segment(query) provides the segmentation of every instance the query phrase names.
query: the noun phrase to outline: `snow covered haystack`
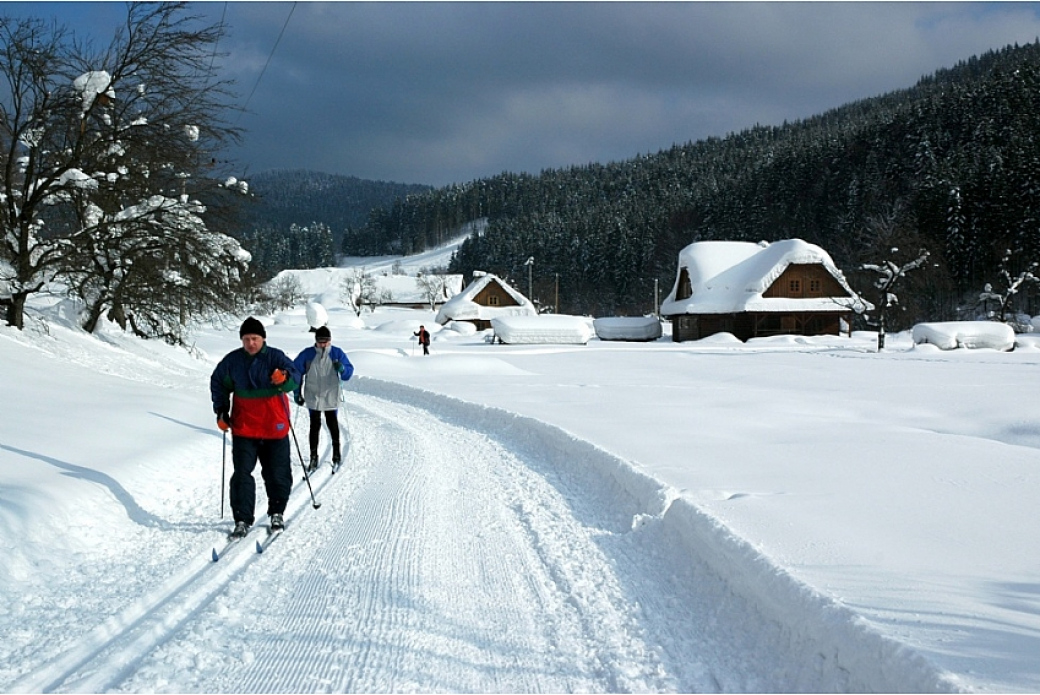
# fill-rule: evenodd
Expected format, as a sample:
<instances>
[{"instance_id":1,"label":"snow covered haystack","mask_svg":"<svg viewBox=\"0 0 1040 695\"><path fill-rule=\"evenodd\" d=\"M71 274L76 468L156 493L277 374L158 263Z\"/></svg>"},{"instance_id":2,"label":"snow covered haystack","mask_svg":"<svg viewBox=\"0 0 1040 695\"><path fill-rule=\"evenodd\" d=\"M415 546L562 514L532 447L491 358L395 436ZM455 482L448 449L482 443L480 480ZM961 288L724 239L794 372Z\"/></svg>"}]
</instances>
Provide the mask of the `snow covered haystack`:
<instances>
[{"instance_id":1,"label":"snow covered haystack","mask_svg":"<svg viewBox=\"0 0 1040 695\"><path fill-rule=\"evenodd\" d=\"M662 337L662 327L660 322L656 317L648 316L644 317L610 317L598 318L593 321L596 336L602 340L635 341L653 341Z\"/></svg>"},{"instance_id":2,"label":"snow covered haystack","mask_svg":"<svg viewBox=\"0 0 1040 695\"><path fill-rule=\"evenodd\" d=\"M594 336L594 330L589 319L582 317L558 315L543 315L541 316L508 316L492 318L491 323L496 337L500 342L509 344L585 344Z\"/></svg>"},{"instance_id":3,"label":"snow covered haystack","mask_svg":"<svg viewBox=\"0 0 1040 695\"><path fill-rule=\"evenodd\" d=\"M317 302L309 302L306 306L306 318L312 332L319 328L328 324L329 319L328 314L324 306Z\"/></svg>"},{"instance_id":4,"label":"snow covered haystack","mask_svg":"<svg viewBox=\"0 0 1040 695\"><path fill-rule=\"evenodd\" d=\"M976 349L985 348L1003 351L1011 351L1016 343L1013 329L1005 324L986 321L953 322L921 323L913 326L912 337L914 344L930 344L944 350L960 348Z\"/></svg>"}]
</instances>

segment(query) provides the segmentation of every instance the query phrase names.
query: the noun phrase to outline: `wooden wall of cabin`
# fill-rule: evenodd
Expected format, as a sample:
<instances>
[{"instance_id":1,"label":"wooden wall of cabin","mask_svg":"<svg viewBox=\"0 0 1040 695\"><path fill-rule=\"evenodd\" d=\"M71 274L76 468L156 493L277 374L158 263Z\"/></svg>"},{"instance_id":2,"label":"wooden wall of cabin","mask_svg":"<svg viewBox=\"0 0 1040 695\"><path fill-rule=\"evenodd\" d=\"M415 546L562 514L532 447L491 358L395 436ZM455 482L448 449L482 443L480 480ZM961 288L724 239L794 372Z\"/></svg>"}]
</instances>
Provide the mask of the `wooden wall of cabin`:
<instances>
[{"instance_id":1,"label":"wooden wall of cabin","mask_svg":"<svg viewBox=\"0 0 1040 695\"><path fill-rule=\"evenodd\" d=\"M493 282L491 282L473 297L473 301L477 304L490 307L507 306L518 306L519 304L504 288Z\"/></svg>"},{"instance_id":2,"label":"wooden wall of cabin","mask_svg":"<svg viewBox=\"0 0 1040 695\"><path fill-rule=\"evenodd\" d=\"M844 289L825 267L819 264L792 264L763 292L763 297L776 298L849 297L849 293Z\"/></svg>"}]
</instances>

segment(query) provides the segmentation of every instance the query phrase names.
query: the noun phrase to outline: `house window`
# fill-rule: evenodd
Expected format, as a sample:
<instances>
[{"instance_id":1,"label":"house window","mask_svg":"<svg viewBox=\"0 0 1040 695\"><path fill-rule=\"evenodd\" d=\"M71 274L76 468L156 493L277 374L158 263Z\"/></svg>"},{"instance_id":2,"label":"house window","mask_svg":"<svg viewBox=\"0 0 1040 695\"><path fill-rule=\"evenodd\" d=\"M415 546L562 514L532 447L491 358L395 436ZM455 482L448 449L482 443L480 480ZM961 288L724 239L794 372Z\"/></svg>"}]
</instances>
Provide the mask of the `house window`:
<instances>
[{"instance_id":1,"label":"house window","mask_svg":"<svg viewBox=\"0 0 1040 695\"><path fill-rule=\"evenodd\" d=\"M795 296L801 294L802 289L801 280L799 279L789 279L789 294Z\"/></svg>"},{"instance_id":2,"label":"house window","mask_svg":"<svg viewBox=\"0 0 1040 695\"><path fill-rule=\"evenodd\" d=\"M809 293L812 295L818 295L822 294L822 282L819 278L814 278L809 280Z\"/></svg>"},{"instance_id":3,"label":"house window","mask_svg":"<svg viewBox=\"0 0 1040 695\"><path fill-rule=\"evenodd\" d=\"M495 295L488 296L488 306L499 306L499 297Z\"/></svg>"}]
</instances>

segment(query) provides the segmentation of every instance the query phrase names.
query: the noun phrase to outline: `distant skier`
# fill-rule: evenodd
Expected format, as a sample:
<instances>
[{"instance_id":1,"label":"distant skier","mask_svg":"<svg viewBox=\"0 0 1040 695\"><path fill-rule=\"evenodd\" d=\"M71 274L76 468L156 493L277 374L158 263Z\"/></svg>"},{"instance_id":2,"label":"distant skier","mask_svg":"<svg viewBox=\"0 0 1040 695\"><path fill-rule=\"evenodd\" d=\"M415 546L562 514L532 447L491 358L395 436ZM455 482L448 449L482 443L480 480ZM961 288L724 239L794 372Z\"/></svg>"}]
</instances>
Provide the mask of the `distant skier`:
<instances>
[{"instance_id":1,"label":"distant skier","mask_svg":"<svg viewBox=\"0 0 1040 695\"><path fill-rule=\"evenodd\" d=\"M242 347L227 354L218 364L212 374L210 384L212 401L219 429L233 434L232 456L234 471L230 481L230 503L236 523L231 538L244 537L255 520L255 483L253 472L259 459L267 496L271 530L279 530L284 527L283 517L292 486L289 440L289 406L286 394L298 388L299 372L285 353L266 344L266 332L260 320L250 317L241 324L240 335Z\"/></svg>"},{"instance_id":2,"label":"distant skier","mask_svg":"<svg viewBox=\"0 0 1040 695\"><path fill-rule=\"evenodd\" d=\"M333 445L332 465L334 470L341 464L340 433L338 423L338 408L340 397L340 383L350 379L355 369L342 349L331 344L331 332L327 326L321 326L315 332L316 345L303 349L294 360L294 366L302 375L302 379L294 394L296 405L308 407L310 415L310 459L309 472L318 468L318 447L323 412Z\"/></svg>"},{"instance_id":3,"label":"distant skier","mask_svg":"<svg viewBox=\"0 0 1040 695\"><path fill-rule=\"evenodd\" d=\"M420 325L419 330L412 334L418 338L418 342L423 346L423 355L429 355L430 333L425 329L424 325Z\"/></svg>"}]
</instances>

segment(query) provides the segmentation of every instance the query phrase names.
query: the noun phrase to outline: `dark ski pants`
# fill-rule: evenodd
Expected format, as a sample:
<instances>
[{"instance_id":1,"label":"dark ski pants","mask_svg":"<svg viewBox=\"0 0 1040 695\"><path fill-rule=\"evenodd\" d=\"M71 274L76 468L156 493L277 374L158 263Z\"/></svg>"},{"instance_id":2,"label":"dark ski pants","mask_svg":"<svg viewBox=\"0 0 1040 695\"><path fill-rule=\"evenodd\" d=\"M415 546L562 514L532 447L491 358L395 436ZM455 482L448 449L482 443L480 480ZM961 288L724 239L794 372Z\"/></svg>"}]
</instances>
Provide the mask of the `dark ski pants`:
<instances>
[{"instance_id":1,"label":"dark ski pants","mask_svg":"<svg viewBox=\"0 0 1040 695\"><path fill-rule=\"evenodd\" d=\"M340 435L337 414L337 410L320 411L314 410L310 410L310 425L309 436L310 450L312 457L317 455L321 425L321 416L324 411L325 418L331 437L333 448L333 458L338 460L340 457Z\"/></svg>"},{"instance_id":2,"label":"dark ski pants","mask_svg":"<svg viewBox=\"0 0 1040 695\"><path fill-rule=\"evenodd\" d=\"M233 436L232 455L234 470L230 482L230 502L235 522L242 521L252 525L255 520L256 489L253 473L258 460L268 499L268 514L284 514L292 486L289 440L288 436L278 439L262 439Z\"/></svg>"}]
</instances>

